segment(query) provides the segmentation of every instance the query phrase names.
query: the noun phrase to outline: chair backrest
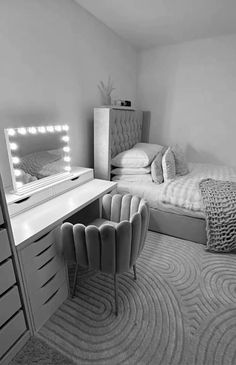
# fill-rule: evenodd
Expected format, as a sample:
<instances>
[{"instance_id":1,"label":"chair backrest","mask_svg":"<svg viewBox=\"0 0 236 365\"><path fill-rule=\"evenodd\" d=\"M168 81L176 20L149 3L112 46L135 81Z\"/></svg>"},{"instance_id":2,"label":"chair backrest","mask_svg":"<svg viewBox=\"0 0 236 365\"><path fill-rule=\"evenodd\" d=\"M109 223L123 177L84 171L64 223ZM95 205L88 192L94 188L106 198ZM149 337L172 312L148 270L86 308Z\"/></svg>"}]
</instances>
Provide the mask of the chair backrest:
<instances>
[{"instance_id":1,"label":"chair backrest","mask_svg":"<svg viewBox=\"0 0 236 365\"><path fill-rule=\"evenodd\" d=\"M136 196L131 196L130 194L122 195L117 194L113 195L107 194L102 198L102 217L107 220L110 220L117 223L116 227L107 223L98 228L92 225L86 227L82 224L76 224L73 226L69 223L62 224L62 233L65 242L64 246L68 246L68 252L64 255L72 260L74 254L79 265L96 269L97 270L109 273L120 273L129 270L135 263L143 248L148 228L149 220L149 209L147 203L142 199ZM71 246L71 238L73 234L74 252ZM68 241L66 242L66 235L68 235ZM64 252L67 252L65 247Z\"/></svg>"}]
</instances>

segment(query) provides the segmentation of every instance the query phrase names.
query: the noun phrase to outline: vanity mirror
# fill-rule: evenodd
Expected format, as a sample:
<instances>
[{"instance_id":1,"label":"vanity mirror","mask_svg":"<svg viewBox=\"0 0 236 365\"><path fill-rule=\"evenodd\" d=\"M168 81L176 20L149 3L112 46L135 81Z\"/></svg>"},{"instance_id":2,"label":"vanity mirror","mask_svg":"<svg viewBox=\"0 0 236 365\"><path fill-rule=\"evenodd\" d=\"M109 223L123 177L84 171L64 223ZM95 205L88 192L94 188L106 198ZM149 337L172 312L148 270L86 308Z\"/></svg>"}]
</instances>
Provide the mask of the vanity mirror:
<instances>
[{"instance_id":1,"label":"vanity mirror","mask_svg":"<svg viewBox=\"0 0 236 365\"><path fill-rule=\"evenodd\" d=\"M68 125L50 125L46 126L38 126L4 129L6 141L11 172L13 189L16 194L24 194L30 191L41 189L43 187L68 178L71 174L69 138L68 133L69 128Z\"/></svg>"}]
</instances>

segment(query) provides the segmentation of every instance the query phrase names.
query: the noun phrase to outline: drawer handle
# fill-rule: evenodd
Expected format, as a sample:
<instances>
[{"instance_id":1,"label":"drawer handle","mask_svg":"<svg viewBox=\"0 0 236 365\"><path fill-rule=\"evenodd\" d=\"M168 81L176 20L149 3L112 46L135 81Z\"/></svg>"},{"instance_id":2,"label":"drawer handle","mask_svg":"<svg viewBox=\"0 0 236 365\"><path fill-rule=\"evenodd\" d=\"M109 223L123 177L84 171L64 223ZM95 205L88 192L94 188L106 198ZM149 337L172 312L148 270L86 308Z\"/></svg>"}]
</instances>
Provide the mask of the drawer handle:
<instances>
[{"instance_id":1,"label":"drawer handle","mask_svg":"<svg viewBox=\"0 0 236 365\"><path fill-rule=\"evenodd\" d=\"M75 181L75 180L79 179L79 176L72 178L71 181Z\"/></svg>"},{"instance_id":2,"label":"drawer handle","mask_svg":"<svg viewBox=\"0 0 236 365\"><path fill-rule=\"evenodd\" d=\"M40 270L50 263L53 259L54 261L55 256L53 256L53 257L48 260L48 261L38 268L38 270Z\"/></svg>"},{"instance_id":3,"label":"drawer handle","mask_svg":"<svg viewBox=\"0 0 236 365\"><path fill-rule=\"evenodd\" d=\"M38 257L40 256L49 249L50 249L51 246L52 248L53 243L51 244L42 251L35 256Z\"/></svg>"},{"instance_id":4,"label":"drawer handle","mask_svg":"<svg viewBox=\"0 0 236 365\"><path fill-rule=\"evenodd\" d=\"M24 202L28 200L30 197L24 197L26 198L22 198L22 199L15 202L15 204L19 204Z\"/></svg>"},{"instance_id":5,"label":"drawer handle","mask_svg":"<svg viewBox=\"0 0 236 365\"><path fill-rule=\"evenodd\" d=\"M45 301L43 305L45 305L56 295L59 290L59 287L49 298Z\"/></svg>"},{"instance_id":6,"label":"drawer handle","mask_svg":"<svg viewBox=\"0 0 236 365\"><path fill-rule=\"evenodd\" d=\"M54 279L57 274L56 272L55 274L51 275L53 276L49 278L41 287L42 289L44 287Z\"/></svg>"},{"instance_id":7,"label":"drawer handle","mask_svg":"<svg viewBox=\"0 0 236 365\"><path fill-rule=\"evenodd\" d=\"M52 232L53 231L50 231L48 232L42 236L41 236L37 239L34 241L34 243L39 241L44 238Z\"/></svg>"}]
</instances>

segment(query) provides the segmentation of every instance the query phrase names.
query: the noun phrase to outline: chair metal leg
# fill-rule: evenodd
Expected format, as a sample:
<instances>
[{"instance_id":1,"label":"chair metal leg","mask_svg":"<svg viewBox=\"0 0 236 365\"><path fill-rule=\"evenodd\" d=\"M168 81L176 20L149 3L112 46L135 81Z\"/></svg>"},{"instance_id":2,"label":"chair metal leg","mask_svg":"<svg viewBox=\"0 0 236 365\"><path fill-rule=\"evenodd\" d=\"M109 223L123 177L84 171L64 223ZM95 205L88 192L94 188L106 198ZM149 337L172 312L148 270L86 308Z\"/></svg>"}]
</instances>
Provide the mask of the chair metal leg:
<instances>
[{"instance_id":1,"label":"chair metal leg","mask_svg":"<svg viewBox=\"0 0 236 365\"><path fill-rule=\"evenodd\" d=\"M114 277L114 283L115 299L115 313L117 317L118 314L118 276L115 272Z\"/></svg>"},{"instance_id":2,"label":"chair metal leg","mask_svg":"<svg viewBox=\"0 0 236 365\"><path fill-rule=\"evenodd\" d=\"M74 277L73 284L72 293L71 297L73 298L75 294L77 279L79 266L77 263L76 265Z\"/></svg>"},{"instance_id":3,"label":"chair metal leg","mask_svg":"<svg viewBox=\"0 0 236 365\"><path fill-rule=\"evenodd\" d=\"M135 280L137 280L136 269L136 265L133 265L134 279Z\"/></svg>"}]
</instances>

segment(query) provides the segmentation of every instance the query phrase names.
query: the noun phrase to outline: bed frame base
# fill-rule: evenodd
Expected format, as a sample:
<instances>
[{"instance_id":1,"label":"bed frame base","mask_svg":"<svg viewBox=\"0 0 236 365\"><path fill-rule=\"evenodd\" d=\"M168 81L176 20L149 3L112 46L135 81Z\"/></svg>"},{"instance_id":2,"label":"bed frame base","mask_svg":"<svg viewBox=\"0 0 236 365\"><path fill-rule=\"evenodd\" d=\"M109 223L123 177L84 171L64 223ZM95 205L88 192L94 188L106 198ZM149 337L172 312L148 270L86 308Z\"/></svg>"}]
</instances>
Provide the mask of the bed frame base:
<instances>
[{"instance_id":1,"label":"bed frame base","mask_svg":"<svg viewBox=\"0 0 236 365\"><path fill-rule=\"evenodd\" d=\"M205 219L181 215L173 213L167 212L162 211L150 208L150 217L149 230L172 236L183 239L203 244L206 244L207 239L206 234L206 223Z\"/></svg>"}]
</instances>

